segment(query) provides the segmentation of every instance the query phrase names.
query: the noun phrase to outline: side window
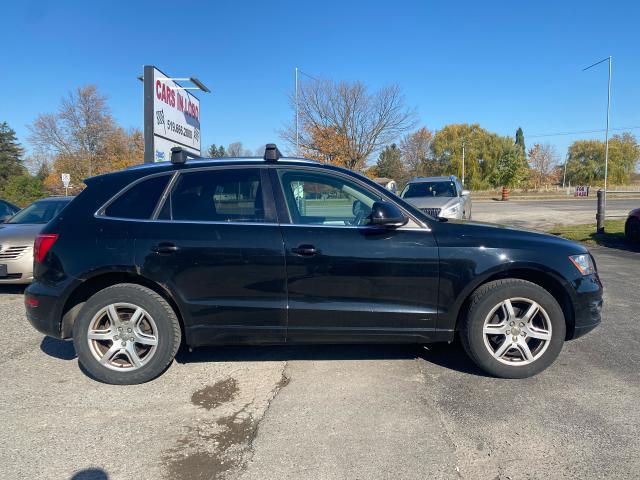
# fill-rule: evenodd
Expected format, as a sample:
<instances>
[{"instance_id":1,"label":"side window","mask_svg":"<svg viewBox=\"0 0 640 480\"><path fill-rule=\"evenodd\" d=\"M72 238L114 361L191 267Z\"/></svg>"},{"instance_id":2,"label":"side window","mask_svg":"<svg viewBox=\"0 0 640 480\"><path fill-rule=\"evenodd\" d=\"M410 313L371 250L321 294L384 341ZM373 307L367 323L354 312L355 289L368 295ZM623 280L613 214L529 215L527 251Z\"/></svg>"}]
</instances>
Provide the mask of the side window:
<instances>
[{"instance_id":1,"label":"side window","mask_svg":"<svg viewBox=\"0 0 640 480\"><path fill-rule=\"evenodd\" d=\"M368 224L373 203L382 199L378 195L345 178L328 174L311 172L299 170L282 170L278 171L288 209L293 223L298 224L332 225L339 226L351 225L355 226Z\"/></svg>"},{"instance_id":2,"label":"side window","mask_svg":"<svg viewBox=\"0 0 640 480\"><path fill-rule=\"evenodd\" d=\"M2 202L0 202L0 218L12 215L13 213L9 206L6 204Z\"/></svg>"},{"instance_id":3,"label":"side window","mask_svg":"<svg viewBox=\"0 0 640 480\"><path fill-rule=\"evenodd\" d=\"M258 222L265 221L265 214L261 182L259 169L251 169L221 169L181 173L176 182L162 209L159 218L188 221Z\"/></svg>"},{"instance_id":4,"label":"side window","mask_svg":"<svg viewBox=\"0 0 640 480\"><path fill-rule=\"evenodd\" d=\"M155 208L162 195L171 175L161 175L141 181L126 191L107 207L104 212L105 216L132 219L149 219L152 215Z\"/></svg>"}]
</instances>

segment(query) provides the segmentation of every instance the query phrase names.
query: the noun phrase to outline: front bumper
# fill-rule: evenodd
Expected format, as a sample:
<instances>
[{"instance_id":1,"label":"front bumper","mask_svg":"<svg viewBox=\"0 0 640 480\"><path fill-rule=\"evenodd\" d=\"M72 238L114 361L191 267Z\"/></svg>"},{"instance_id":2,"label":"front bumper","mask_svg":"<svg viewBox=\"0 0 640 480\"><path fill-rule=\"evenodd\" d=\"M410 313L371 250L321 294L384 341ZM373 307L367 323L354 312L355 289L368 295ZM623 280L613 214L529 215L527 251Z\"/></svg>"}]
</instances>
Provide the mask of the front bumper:
<instances>
[{"instance_id":1,"label":"front bumper","mask_svg":"<svg viewBox=\"0 0 640 480\"><path fill-rule=\"evenodd\" d=\"M8 276L4 277L0 277L0 284L29 284L33 279L33 253L31 249L22 253L18 258L12 259L0 259L0 264L6 265Z\"/></svg>"},{"instance_id":2,"label":"front bumper","mask_svg":"<svg viewBox=\"0 0 640 480\"><path fill-rule=\"evenodd\" d=\"M601 314L603 303L603 288L597 273L584 277L576 289L576 296L573 303L574 311L574 325L573 332L569 332L568 338L573 339L581 337L595 328L601 323Z\"/></svg>"}]
</instances>

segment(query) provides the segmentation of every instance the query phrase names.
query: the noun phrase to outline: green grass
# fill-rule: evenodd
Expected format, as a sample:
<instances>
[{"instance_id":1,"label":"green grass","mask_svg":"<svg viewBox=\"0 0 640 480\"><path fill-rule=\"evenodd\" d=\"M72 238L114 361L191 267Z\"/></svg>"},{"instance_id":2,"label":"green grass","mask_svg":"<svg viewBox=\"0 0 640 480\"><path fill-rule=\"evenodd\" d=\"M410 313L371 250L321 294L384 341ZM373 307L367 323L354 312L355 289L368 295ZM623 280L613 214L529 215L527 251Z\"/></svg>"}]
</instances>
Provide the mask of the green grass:
<instances>
[{"instance_id":1,"label":"green grass","mask_svg":"<svg viewBox=\"0 0 640 480\"><path fill-rule=\"evenodd\" d=\"M626 243L624 233L625 219L617 219L615 220L605 220L605 232L600 234L596 232L596 224L564 225L556 225L549 230L549 232L567 239L584 243L590 245L601 245L613 247L620 247Z\"/></svg>"}]
</instances>

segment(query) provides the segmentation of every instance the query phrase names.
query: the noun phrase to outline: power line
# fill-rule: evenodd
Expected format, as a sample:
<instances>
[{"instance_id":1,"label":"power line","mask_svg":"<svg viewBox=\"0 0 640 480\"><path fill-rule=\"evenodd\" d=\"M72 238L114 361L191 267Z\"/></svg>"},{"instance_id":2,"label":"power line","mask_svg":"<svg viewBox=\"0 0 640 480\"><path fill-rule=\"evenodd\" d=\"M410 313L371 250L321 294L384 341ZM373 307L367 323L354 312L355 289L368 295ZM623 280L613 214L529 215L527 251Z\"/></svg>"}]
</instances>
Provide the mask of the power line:
<instances>
[{"instance_id":1,"label":"power line","mask_svg":"<svg viewBox=\"0 0 640 480\"><path fill-rule=\"evenodd\" d=\"M592 133L598 133L605 132L605 129L596 129L592 130L587 130L566 132L562 132L543 134L531 135L527 135L527 138L538 138L543 137L562 136L583 134ZM608 130L616 131L620 131L633 130L640 129L640 126L630 126L626 127L611 128Z\"/></svg>"}]
</instances>

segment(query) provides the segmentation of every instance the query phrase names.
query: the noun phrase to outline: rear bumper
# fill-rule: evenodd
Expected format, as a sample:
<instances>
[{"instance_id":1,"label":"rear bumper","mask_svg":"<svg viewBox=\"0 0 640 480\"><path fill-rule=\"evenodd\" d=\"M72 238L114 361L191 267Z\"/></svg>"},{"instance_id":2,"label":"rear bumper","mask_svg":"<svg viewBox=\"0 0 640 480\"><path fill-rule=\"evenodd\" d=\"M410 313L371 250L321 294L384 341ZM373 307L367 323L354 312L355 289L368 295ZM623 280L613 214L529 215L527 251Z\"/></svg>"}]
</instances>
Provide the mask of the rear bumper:
<instances>
[{"instance_id":1,"label":"rear bumper","mask_svg":"<svg viewBox=\"0 0 640 480\"><path fill-rule=\"evenodd\" d=\"M61 285L49 286L39 282L33 282L25 291L25 301L26 315L29 322L34 328L45 335L60 339L71 337L71 332L67 329L63 328L62 315L63 310L67 297L66 292L68 289ZM37 306L33 305L37 302Z\"/></svg>"}]
</instances>

